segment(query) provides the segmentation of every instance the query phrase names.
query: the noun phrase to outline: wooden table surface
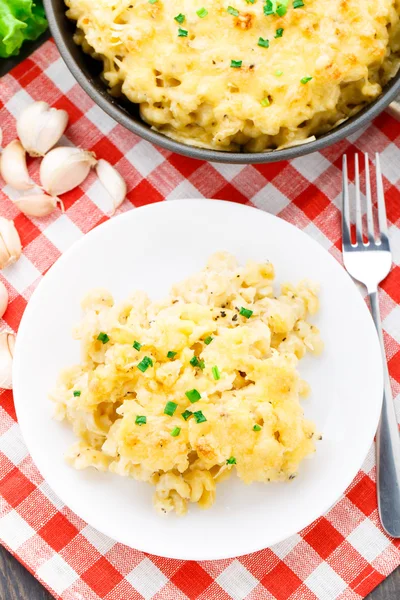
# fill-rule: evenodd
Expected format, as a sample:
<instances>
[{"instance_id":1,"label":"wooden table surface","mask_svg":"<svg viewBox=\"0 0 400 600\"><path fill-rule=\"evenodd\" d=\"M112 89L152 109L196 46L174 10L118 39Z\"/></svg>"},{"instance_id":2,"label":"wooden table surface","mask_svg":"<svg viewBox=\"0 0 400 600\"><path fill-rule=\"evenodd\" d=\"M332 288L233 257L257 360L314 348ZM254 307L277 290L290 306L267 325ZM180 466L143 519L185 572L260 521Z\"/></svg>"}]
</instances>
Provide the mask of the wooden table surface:
<instances>
[{"instance_id":1,"label":"wooden table surface","mask_svg":"<svg viewBox=\"0 0 400 600\"><path fill-rule=\"evenodd\" d=\"M13 557L0 545L0 600L53 600L53 598L29 572ZM368 596L368 600L400 600L400 566L396 571L387 578ZM50 36L47 31L39 40L33 43L25 45L19 57L8 60L0 59L0 76L4 75L18 62L26 57ZM121 600L130 600L125 598L121 598ZM165 600L176 600L172 598Z\"/></svg>"}]
</instances>

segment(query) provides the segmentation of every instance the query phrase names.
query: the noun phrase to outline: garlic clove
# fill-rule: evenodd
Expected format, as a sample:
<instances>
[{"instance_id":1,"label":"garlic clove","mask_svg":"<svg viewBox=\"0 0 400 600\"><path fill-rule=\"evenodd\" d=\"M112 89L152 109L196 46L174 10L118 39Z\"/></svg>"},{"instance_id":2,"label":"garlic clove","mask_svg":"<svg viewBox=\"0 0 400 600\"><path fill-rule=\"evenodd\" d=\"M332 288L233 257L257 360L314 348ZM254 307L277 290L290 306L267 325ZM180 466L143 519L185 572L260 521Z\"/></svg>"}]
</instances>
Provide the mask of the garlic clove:
<instances>
[{"instance_id":1,"label":"garlic clove","mask_svg":"<svg viewBox=\"0 0 400 600\"><path fill-rule=\"evenodd\" d=\"M22 249L19 235L14 225L13 221L0 217L0 260L1 258L0 269L2 269L17 261L21 255Z\"/></svg>"},{"instance_id":2,"label":"garlic clove","mask_svg":"<svg viewBox=\"0 0 400 600\"><path fill-rule=\"evenodd\" d=\"M31 189L35 185L29 176L26 163L26 154L24 149L19 140L14 140L5 147L0 158L0 173L6 183L7 184L18 190L26 190Z\"/></svg>"},{"instance_id":3,"label":"garlic clove","mask_svg":"<svg viewBox=\"0 0 400 600\"><path fill-rule=\"evenodd\" d=\"M41 101L33 103L26 107L17 119L17 130L18 136L29 155L34 157L43 156L60 140L68 124L68 113L64 110L49 107L48 103Z\"/></svg>"},{"instance_id":4,"label":"garlic clove","mask_svg":"<svg viewBox=\"0 0 400 600\"><path fill-rule=\"evenodd\" d=\"M29 216L36 217L43 217L48 215L60 204L62 212L64 212L64 207L62 202L59 198L43 194L36 194L38 195L22 196L15 201L14 202L21 212Z\"/></svg>"},{"instance_id":5,"label":"garlic clove","mask_svg":"<svg viewBox=\"0 0 400 600\"><path fill-rule=\"evenodd\" d=\"M125 181L117 170L107 161L103 159L99 159L96 166L96 172L100 181L112 198L113 202L113 209L110 216L112 216L125 199L127 191L127 187Z\"/></svg>"},{"instance_id":6,"label":"garlic clove","mask_svg":"<svg viewBox=\"0 0 400 600\"><path fill-rule=\"evenodd\" d=\"M0 317L1 319L6 311L8 304L8 293L7 289L2 281L0 281Z\"/></svg>"},{"instance_id":7,"label":"garlic clove","mask_svg":"<svg viewBox=\"0 0 400 600\"><path fill-rule=\"evenodd\" d=\"M7 332L2 332L0 335L0 388L7 389L12 389L12 369L13 355L15 342L15 338L14 334Z\"/></svg>"},{"instance_id":8,"label":"garlic clove","mask_svg":"<svg viewBox=\"0 0 400 600\"><path fill-rule=\"evenodd\" d=\"M94 153L74 147L57 147L46 154L41 163L40 170L40 177L43 188L52 196L57 196L72 190L83 182L89 173L91 167L97 163Z\"/></svg>"}]
</instances>

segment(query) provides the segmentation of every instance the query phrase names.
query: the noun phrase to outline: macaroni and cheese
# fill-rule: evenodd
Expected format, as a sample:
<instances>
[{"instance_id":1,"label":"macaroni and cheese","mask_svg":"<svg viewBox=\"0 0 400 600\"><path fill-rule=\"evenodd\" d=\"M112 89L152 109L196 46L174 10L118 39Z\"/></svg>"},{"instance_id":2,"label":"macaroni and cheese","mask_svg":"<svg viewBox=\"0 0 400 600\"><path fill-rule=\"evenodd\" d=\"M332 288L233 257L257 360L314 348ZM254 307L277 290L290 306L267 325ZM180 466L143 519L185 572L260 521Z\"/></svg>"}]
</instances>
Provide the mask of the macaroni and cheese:
<instances>
[{"instance_id":1,"label":"macaroni and cheese","mask_svg":"<svg viewBox=\"0 0 400 600\"><path fill-rule=\"evenodd\" d=\"M155 129L172 138L197 147L231 151L242 149L251 152L269 150L305 142L341 123L381 94L382 88L397 72L399 65L400 39L400 0L66 0L69 17L77 23L76 42L104 64L104 77L112 95L123 95L140 106L141 117Z\"/></svg>"},{"instance_id":2,"label":"macaroni and cheese","mask_svg":"<svg viewBox=\"0 0 400 600\"><path fill-rule=\"evenodd\" d=\"M318 310L317 285L304 280L297 285L283 284L277 296L273 289L274 270L272 264L251 262L242 267L228 253L218 253L210 258L205 269L174 286L166 299L152 303L144 292L136 292L124 302L116 303L106 290L93 290L83 301L84 316L75 333L82 346L82 362L61 373L57 387L51 396L56 405L56 416L69 422L79 440L68 453L68 459L76 469L91 467L151 483L155 486L154 504L159 511L185 514L189 501L207 509L214 501L217 483L235 471L245 483L283 481L294 478L303 459L315 452L315 441L319 436L313 423L305 418L299 400L308 393L308 384L300 378L296 365L306 352L320 354L322 347L319 330L307 320Z\"/></svg>"}]
</instances>

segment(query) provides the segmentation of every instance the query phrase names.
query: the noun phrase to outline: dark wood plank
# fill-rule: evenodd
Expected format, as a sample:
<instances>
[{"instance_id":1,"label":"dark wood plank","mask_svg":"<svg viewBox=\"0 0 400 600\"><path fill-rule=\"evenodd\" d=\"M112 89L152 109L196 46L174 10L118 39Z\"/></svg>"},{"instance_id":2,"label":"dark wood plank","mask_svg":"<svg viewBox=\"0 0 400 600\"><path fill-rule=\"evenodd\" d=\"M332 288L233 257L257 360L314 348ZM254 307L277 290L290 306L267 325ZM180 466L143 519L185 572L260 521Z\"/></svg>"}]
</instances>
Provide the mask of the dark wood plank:
<instances>
[{"instance_id":1,"label":"dark wood plank","mask_svg":"<svg viewBox=\"0 0 400 600\"><path fill-rule=\"evenodd\" d=\"M55 600L36 579L10 554L4 548L0 546L0 600Z\"/></svg>"},{"instance_id":2,"label":"dark wood plank","mask_svg":"<svg viewBox=\"0 0 400 600\"><path fill-rule=\"evenodd\" d=\"M400 596L400 567L396 570L379 585L367 598L367 600L399 600Z\"/></svg>"}]
</instances>

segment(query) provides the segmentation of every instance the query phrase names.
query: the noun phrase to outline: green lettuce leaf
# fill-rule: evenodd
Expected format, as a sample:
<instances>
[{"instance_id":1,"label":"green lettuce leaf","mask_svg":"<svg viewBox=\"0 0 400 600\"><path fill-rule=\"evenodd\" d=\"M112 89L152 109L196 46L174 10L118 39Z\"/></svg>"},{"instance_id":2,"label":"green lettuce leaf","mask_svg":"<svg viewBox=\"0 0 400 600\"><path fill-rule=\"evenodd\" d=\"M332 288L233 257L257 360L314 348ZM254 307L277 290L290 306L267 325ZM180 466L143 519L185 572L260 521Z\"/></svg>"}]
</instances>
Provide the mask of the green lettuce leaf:
<instances>
[{"instance_id":1,"label":"green lettuce leaf","mask_svg":"<svg viewBox=\"0 0 400 600\"><path fill-rule=\"evenodd\" d=\"M0 0L0 57L7 57L18 54L22 43L26 40L35 40L46 30L47 26L44 10L41 0L4 0Z\"/></svg>"}]
</instances>

